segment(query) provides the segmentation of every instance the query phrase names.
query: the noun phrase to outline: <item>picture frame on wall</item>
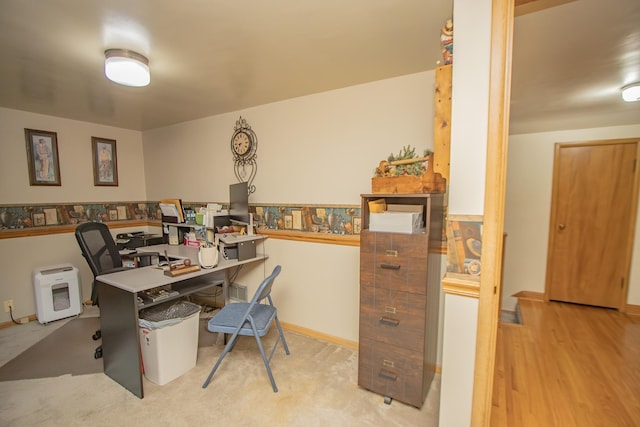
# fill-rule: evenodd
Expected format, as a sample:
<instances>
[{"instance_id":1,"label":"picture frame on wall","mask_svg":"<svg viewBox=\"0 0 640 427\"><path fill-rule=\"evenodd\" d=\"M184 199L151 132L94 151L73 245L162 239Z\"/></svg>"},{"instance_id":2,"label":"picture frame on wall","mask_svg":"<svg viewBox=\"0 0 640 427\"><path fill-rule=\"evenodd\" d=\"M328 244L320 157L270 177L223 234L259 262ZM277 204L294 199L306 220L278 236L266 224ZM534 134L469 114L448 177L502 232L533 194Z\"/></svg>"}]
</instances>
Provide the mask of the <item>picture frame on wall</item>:
<instances>
[{"instance_id":1,"label":"picture frame on wall","mask_svg":"<svg viewBox=\"0 0 640 427\"><path fill-rule=\"evenodd\" d=\"M97 137L92 137L92 157L94 177L94 186L118 186L117 156L116 145L116 140Z\"/></svg>"},{"instance_id":2,"label":"picture frame on wall","mask_svg":"<svg viewBox=\"0 0 640 427\"><path fill-rule=\"evenodd\" d=\"M361 217L353 217L353 234L359 235L360 233L361 235L362 225Z\"/></svg>"},{"instance_id":3,"label":"picture frame on wall","mask_svg":"<svg viewBox=\"0 0 640 427\"><path fill-rule=\"evenodd\" d=\"M48 225L58 225L59 223L58 219L57 210L54 208L44 208L43 212L45 216L45 224Z\"/></svg>"},{"instance_id":4,"label":"picture frame on wall","mask_svg":"<svg viewBox=\"0 0 640 427\"><path fill-rule=\"evenodd\" d=\"M59 163L57 133L53 132L25 128L25 135L28 163L29 177L31 186L61 186L60 170Z\"/></svg>"},{"instance_id":5,"label":"picture frame on wall","mask_svg":"<svg viewBox=\"0 0 640 427\"><path fill-rule=\"evenodd\" d=\"M32 213L32 219L33 225L34 227L38 227L45 226L46 224L45 213L43 212Z\"/></svg>"}]
</instances>

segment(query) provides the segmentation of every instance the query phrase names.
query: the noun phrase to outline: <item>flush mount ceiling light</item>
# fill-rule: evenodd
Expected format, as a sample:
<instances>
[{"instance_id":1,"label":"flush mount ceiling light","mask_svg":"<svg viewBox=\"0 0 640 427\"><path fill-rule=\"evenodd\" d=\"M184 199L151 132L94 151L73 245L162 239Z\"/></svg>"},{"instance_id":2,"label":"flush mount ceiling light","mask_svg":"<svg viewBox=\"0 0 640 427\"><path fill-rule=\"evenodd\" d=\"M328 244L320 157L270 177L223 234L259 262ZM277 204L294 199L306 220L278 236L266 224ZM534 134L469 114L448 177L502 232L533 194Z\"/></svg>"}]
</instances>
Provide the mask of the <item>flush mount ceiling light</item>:
<instances>
[{"instance_id":1,"label":"flush mount ceiling light","mask_svg":"<svg viewBox=\"0 0 640 427\"><path fill-rule=\"evenodd\" d=\"M148 65L148 59L142 55L133 51L122 49L109 49L105 51L105 74L107 78L116 83L128 86L140 87L147 86L150 82L150 73Z\"/></svg>"},{"instance_id":2,"label":"flush mount ceiling light","mask_svg":"<svg viewBox=\"0 0 640 427\"><path fill-rule=\"evenodd\" d=\"M623 100L629 102L640 101L640 83L634 83L623 87L622 90L622 94Z\"/></svg>"}]
</instances>

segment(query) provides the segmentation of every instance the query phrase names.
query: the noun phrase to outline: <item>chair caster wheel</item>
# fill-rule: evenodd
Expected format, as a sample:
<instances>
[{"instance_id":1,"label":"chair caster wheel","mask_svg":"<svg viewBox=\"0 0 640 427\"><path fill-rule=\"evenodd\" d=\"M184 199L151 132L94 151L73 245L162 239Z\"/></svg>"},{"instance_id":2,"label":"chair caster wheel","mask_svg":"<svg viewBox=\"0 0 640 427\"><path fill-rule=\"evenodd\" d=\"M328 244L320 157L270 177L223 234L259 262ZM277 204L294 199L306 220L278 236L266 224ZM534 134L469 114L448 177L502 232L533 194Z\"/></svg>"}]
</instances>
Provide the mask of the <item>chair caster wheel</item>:
<instances>
[{"instance_id":1,"label":"chair caster wheel","mask_svg":"<svg viewBox=\"0 0 640 427\"><path fill-rule=\"evenodd\" d=\"M102 358L102 350L103 349L99 348L95 350L94 355L94 359L97 359Z\"/></svg>"},{"instance_id":2,"label":"chair caster wheel","mask_svg":"<svg viewBox=\"0 0 640 427\"><path fill-rule=\"evenodd\" d=\"M390 405L392 401L392 398L388 396L385 396L384 399L384 403L388 405Z\"/></svg>"},{"instance_id":3,"label":"chair caster wheel","mask_svg":"<svg viewBox=\"0 0 640 427\"><path fill-rule=\"evenodd\" d=\"M96 331L93 336L92 335L93 340L97 340L101 338L101 331Z\"/></svg>"}]
</instances>

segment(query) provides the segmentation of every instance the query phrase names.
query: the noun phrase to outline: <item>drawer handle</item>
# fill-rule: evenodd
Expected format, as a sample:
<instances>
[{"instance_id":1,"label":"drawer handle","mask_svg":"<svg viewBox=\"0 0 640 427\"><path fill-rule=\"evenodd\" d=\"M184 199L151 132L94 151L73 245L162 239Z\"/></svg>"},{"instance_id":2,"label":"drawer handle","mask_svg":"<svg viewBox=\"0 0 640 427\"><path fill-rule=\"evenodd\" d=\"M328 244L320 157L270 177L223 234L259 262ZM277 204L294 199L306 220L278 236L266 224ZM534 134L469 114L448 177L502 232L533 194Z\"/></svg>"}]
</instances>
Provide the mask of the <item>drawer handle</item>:
<instances>
[{"instance_id":1,"label":"drawer handle","mask_svg":"<svg viewBox=\"0 0 640 427\"><path fill-rule=\"evenodd\" d=\"M379 322L385 324L396 327L399 325L399 320L386 317L381 317L379 320Z\"/></svg>"},{"instance_id":2,"label":"drawer handle","mask_svg":"<svg viewBox=\"0 0 640 427\"><path fill-rule=\"evenodd\" d=\"M384 269L400 270L400 265L396 264L393 264L381 263L380 267Z\"/></svg>"},{"instance_id":3,"label":"drawer handle","mask_svg":"<svg viewBox=\"0 0 640 427\"><path fill-rule=\"evenodd\" d=\"M396 381L397 379L397 375L394 374L383 369L379 371L378 376L392 381Z\"/></svg>"}]
</instances>

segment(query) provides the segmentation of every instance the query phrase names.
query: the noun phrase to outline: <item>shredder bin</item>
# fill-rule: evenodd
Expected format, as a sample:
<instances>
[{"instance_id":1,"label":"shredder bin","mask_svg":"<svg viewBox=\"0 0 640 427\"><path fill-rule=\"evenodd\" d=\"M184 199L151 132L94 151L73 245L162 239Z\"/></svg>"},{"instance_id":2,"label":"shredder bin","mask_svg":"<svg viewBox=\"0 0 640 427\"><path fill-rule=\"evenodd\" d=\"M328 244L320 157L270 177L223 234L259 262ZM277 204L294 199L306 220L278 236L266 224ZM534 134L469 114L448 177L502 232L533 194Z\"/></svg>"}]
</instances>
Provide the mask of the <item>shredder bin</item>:
<instances>
[{"instance_id":1,"label":"shredder bin","mask_svg":"<svg viewBox=\"0 0 640 427\"><path fill-rule=\"evenodd\" d=\"M35 297L37 318L40 323L45 324L60 319L78 315L82 312L81 293L79 270L71 264L61 264L35 269L32 273L33 284Z\"/></svg>"},{"instance_id":2,"label":"shredder bin","mask_svg":"<svg viewBox=\"0 0 640 427\"><path fill-rule=\"evenodd\" d=\"M175 379L185 373L196 365L198 344L200 306L187 301L172 301L142 310L139 317L139 331L145 378L159 385L163 385Z\"/></svg>"}]
</instances>

